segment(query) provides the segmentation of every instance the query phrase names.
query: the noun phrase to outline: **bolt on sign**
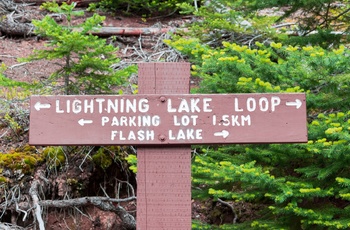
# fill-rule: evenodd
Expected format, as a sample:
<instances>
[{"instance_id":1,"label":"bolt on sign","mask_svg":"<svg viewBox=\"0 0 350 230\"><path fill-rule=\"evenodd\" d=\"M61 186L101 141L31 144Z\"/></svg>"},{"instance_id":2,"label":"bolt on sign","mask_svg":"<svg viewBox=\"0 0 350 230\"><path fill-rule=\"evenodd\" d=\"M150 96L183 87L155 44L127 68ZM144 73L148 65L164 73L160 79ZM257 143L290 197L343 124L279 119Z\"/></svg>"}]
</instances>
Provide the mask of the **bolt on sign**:
<instances>
[{"instance_id":1,"label":"bolt on sign","mask_svg":"<svg viewBox=\"0 0 350 230\"><path fill-rule=\"evenodd\" d=\"M31 96L30 133L29 140L31 145L142 145L185 144L212 144L249 143L294 143L307 141L306 109L305 94L299 93L274 94L214 94L210 95L202 94L141 95L55 96Z\"/></svg>"}]
</instances>

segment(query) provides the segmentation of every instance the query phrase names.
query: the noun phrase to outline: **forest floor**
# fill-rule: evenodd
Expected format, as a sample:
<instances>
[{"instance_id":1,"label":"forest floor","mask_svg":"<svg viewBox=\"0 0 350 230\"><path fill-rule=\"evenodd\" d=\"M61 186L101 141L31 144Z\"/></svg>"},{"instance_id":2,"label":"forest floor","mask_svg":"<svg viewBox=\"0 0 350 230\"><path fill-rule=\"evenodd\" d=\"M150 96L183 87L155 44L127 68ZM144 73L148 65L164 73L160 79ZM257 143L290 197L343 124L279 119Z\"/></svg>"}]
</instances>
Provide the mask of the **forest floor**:
<instances>
[{"instance_id":1,"label":"forest floor","mask_svg":"<svg viewBox=\"0 0 350 230\"><path fill-rule=\"evenodd\" d=\"M30 83L47 79L58 67L61 61L59 60L43 60L28 62L22 62L18 60L32 55L34 50L43 49L48 40L35 36L30 36L26 37L0 33L0 64L4 64L7 67L3 74L8 78L19 81ZM112 212L106 212L92 206L81 209L73 209L69 210L53 209L49 209L44 212L44 218L47 229L69 229L73 226L77 229L117 229L116 218L116 214ZM168 36L165 32L156 34L148 35L143 34L130 36L120 35L116 35L114 39L110 37L105 37L107 42L119 47L118 56L123 63L130 64L146 61L155 61L163 56L170 47L167 47L160 41ZM125 16L121 13L117 12L115 14L102 12L96 12L107 17L103 23L102 27L141 28L153 28L172 29L180 27L189 22L192 18L175 15L167 17L161 17L144 19L139 16ZM28 144L28 130L15 138L10 127L0 123L0 153L4 154L15 150ZM51 189L59 189L65 182L63 173L73 175L78 179L87 180L87 181L92 179L87 177L92 174L79 172L74 165L63 172L54 178L49 178L54 184ZM196 201L192 201L193 211L191 217L207 223L211 204L210 201L203 203ZM28 225L28 220L23 222L18 219L24 216L7 213L6 212L0 215L0 224L5 223L24 226ZM26 15L32 15L33 18L39 19L49 12L41 11L38 6L26 6ZM15 112L19 110L28 112L29 108L29 104L28 100L22 101L13 100L11 106ZM79 24L92 15L92 12L86 12L84 16L73 18L73 24ZM134 214L136 206L134 202L130 202L124 206L129 211ZM26 182L22 185L22 189L29 188L30 177L24 176ZM173 59L184 61L178 53L173 54ZM7 112L2 108L0 103L0 117L4 116ZM11 184L16 186L16 175L12 175ZM0 95L0 101L6 98L6 90L2 89L4 95ZM96 188L92 187L87 189L91 191ZM199 83L192 81L193 86ZM64 17L60 23L65 22ZM99 184L96 180L95 184ZM23 193L27 193L24 189Z\"/></svg>"},{"instance_id":2,"label":"forest floor","mask_svg":"<svg viewBox=\"0 0 350 230\"><path fill-rule=\"evenodd\" d=\"M5 34L0 32L0 64L4 64L7 68L3 74L7 77L18 81L27 82L42 81L48 78L60 65L61 60L44 60L28 62L20 62L18 59L28 57L35 50L44 48L48 40L35 36L14 36L10 34ZM164 59L171 61L187 61L180 54L165 45L162 40L170 37L166 32L148 35L143 34L137 35L116 35L112 37L105 37L108 43L120 48L117 55L125 65ZM68 229L72 226L76 229L118 229L116 222L116 213L103 211L95 207L91 206L83 209L72 209L68 211L59 209L45 209L45 222L48 229ZM102 27L135 28L153 28L173 30L182 27L191 22L192 17L177 15L173 15L166 17L157 17L144 19L140 16L125 16L119 12L112 13L96 12L106 17ZM210 200L203 202L192 200L192 218L203 222L217 224L230 223L234 217L230 207L218 203L214 203ZM51 190L59 190L62 185L66 183L65 175L69 174L82 181L88 191L100 190L96 186L101 183L111 182L104 177L100 182L97 177L101 172L106 175L120 172L111 171L97 172L90 168L92 163L86 163L85 172L80 172L74 164L62 172L57 174L55 178L49 178L53 183ZM20 137L12 138L13 134L10 128L0 123L0 154L9 152L24 146L28 143L28 131L23 132ZM35 19L41 19L47 12L40 10L38 6L25 6L26 17L30 16ZM241 218L246 219L252 218L254 207L247 204L234 204L236 208L240 210ZM24 215L0 214L0 224L4 221L14 224L25 223L17 220ZM13 101L12 108L29 111L29 101ZM94 13L86 12L84 16L73 18L73 24L78 25ZM130 202L124 206L131 213L135 214L135 202ZM198 79L191 79L191 87L198 87ZM0 102L0 119L8 111L3 111ZM29 175L22 187L28 186L31 179ZM131 83L137 83L137 76L130 79ZM6 95L0 95L0 100L5 99ZM64 17L59 23L66 23ZM74 158L77 163L83 159ZM94 173L94 178L88 178ZM124 93L129 93L127 88ZM87 183L89 181L97 180Z\"/></svg>"}]
</instances>

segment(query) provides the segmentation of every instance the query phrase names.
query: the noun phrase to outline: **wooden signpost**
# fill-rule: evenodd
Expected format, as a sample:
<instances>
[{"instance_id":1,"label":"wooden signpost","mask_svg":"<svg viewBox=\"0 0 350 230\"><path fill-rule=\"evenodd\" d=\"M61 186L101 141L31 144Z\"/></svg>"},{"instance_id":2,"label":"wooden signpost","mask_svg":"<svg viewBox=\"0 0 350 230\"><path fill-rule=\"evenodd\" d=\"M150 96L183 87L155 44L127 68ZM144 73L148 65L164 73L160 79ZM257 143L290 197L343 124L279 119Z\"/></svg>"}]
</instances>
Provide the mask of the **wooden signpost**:
<instances>
[{"instance_id":1,"label":"wooden signpost","mask_svg":"<svg viewBox=\"0 0 350 230\"><path fill-rule=\"evenodd\" d=\"M284 94L235 94L197 95L189 94L189 85L190 67L188 63L144 63L139 65L139 95L49 96L31 96L30 131L30 145L138 145L138 173L137 178L138 184L137 229L191 229L191 201L190 144L197 144L268 143L288 143L307 142L307 135L305 94L298 93Z\"/></svg>"},{"instance_id":2,"label":"wooden signpost","mask_svg":"<svg viewBox=\"0 0 350 230\"><path fill-rule=\"evenodd\" d=\"M44 141L47 145L154 145L175 144L260 143L306 142L306 137L305 94L297 94L231 94L201 95L179 94L153 94L129 96L35 96L31 97L31 115L32 119L30 124L31 144L40 144Z\"/></svg>"}]
</instances>

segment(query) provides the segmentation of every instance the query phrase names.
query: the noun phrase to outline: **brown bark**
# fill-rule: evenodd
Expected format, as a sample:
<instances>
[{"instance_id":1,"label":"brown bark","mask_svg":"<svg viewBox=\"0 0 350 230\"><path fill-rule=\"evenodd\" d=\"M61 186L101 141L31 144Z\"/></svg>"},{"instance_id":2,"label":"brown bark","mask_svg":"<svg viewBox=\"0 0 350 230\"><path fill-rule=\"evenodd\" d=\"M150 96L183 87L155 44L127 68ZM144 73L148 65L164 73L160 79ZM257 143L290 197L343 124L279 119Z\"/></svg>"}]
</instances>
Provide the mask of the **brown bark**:
<instances>
[{"instance_id":1,"label":"brown bark","mask_svg":"<svg viewBox=\"0 0 350 230\"><path fill-rule=\"evenodd\" d=\"M30 23L19 23L12 21L6 20L2 20L4 21L0 21L0 33L16 36L22 36L24 37L34 35L33 30L34 30L34 26Z\"/></svg>"},{"instance_id":2,"label":"brown bark","mask_svg":"<svg viewBox=\"0 0 350 230\"><path fill-rule=\"evenodd\" d=\"M164 28L155 28L151 27L147 28L138 28L116 27L102 27L97 30L90 32L91 34L102 37L106 37L118 35L131 36L147 35L162 34L160 33L175 32L180 30L185 31L187 29ZM31 36L35 35L34 32L34 26L30 23L22 23L12 22L8 20L0 21L0 32L4 34L16 36Z\"/></svg>"},{"instance_id":3,"label":"brown bark","mask_svg":"<svg viewBox=\"0 0 350 230\"><path fill-rule=\"evenodd\" d=\"M147 28L137 28L117 27L101 27L96 31L92 31L91 34L96 35L101 37L105 37L117 35L137 36L142 35L149 35L160 34L170 32L175 32L180 30L185 31L186 29L165 28L155 28L151 27Z\"/></svg>"}]
</instances>

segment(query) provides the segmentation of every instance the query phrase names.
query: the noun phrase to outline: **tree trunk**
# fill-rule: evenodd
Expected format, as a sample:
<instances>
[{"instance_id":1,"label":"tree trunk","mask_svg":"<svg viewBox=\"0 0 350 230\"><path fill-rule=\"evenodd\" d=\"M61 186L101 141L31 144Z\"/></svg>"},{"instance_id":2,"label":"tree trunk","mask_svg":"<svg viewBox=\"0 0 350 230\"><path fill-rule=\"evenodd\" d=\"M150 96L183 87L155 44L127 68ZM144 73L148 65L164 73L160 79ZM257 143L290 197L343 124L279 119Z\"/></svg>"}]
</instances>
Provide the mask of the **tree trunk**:
<instances>
[{"instance_id":1,"label":"tree trunk","mask_svg":"<svg viewBox=\"0 0 350 230\"><path fill-rule=\"evenodd\" d=\"M96 3L101 1L99 0L57 0L55 1L59 4L63 4L61 3L66 2L69 4L73 2L77 2L77 6L87 6L91 3ZM32 3L36 5L40 5L46 2L51 2L48 0L12 0L16 3Z\"/></svg>"},{"instance_id":2,"label":"tree trunk","mask_svg":"<svg viewBox=\"0 0 350 230\"><path fill-rule=\"evenodd\" d=\"M96 35L102 37L107 37L117 35L135 36L144 35L152 35L165 33L170 32L175 32L180 30L185 31L186 29L166 28L155 28L151 27L145 28L138 28L118 27L102 27L95 31L92 31L91 34Z\"/></svg>"},{"instance_id":3,"label":"tree trunk","mask_svg":"<svg viewBox=\"0 0 350 230\"><path fill-rule=\"evenodd\" d=\"M24 36L22 37L30 36L34 35L33 30L34 30L34 26L30 23L19 23L12 21L6 20L2 20L4 21L0 21L0 35L1 33L14 36Z\"/></svg>"},{"instance_id":4,"label":"tree trunk","mask_svg":"<svg viewBox=\"0 0 350 230\"><path fill-rule=\"evenodd\" d=\"M186 29L166 28L155 28L151 27L145 28L139 28L117 27L102 27L97 30L89 32L92 34L101 37L107 37L119 35L129 36L150 35L160 34L170 32L182 31L186 31ZM31 36L35 35L34 32L34 26L30 23L22 23L12 22L8 20L3 20L5 21L0 21L0 32L4 34L16 36Z\"/></svg>"}]
</instances>

